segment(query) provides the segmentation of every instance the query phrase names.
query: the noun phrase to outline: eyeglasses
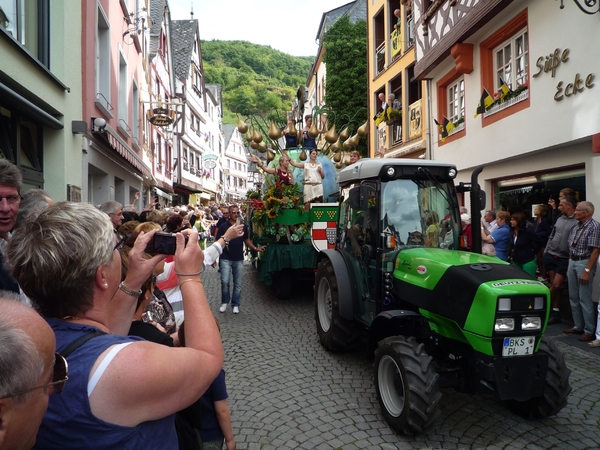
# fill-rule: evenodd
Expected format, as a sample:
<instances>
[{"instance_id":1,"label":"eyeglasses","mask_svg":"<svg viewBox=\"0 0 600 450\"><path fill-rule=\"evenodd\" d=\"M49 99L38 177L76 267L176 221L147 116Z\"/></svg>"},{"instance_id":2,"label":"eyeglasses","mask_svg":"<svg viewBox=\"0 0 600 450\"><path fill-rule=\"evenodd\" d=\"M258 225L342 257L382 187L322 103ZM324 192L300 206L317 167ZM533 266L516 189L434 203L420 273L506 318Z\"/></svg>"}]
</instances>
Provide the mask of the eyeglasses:
<instances>
[{"instance_id":1,"label":"eyeglasses","mask_svg":"<svg viewBox=\"0 0 600 450\"><path fill-rule=\"evenodd\" d=\"M11 394L1 398L3 399L18 396L30 392L37 389L44 388L53 387L51 394L60 394L63 390L68 380L68 364L65 358L58 353L55 353L55 357L53 369L52 382Z\"/></svg>"},{"instance_id":2,"label":"eyeglasses","mask_svg":"<svg viewBox=\"0 0 600 450\"><path fill-rule=\"evenodd\" d=\"M239 213L239 211L230 211L230 215L238 215Z\"/></svg>"},{"instance_id":3,"label":"eyeglasses","mask_svg":"<svg viewBox=\"0 0 600 450\"><path fill-rule=\"evenodd\" d=\"M576 208L575 211L578 212L586 212L588 211L584 209L580 209Z\"/></svg>"},{"instance_id":4,"label":"eyeglasses","mask_svg":"<svg viewBox=\"0 0 600 450\"><path fill-rule=\"evenodd\" d=\"M9 195L7 196L3 196L5 197L0 196L0 201L1 203L3 199L6 199L9 204L19 204L22 200L22 199L21 195Z\"/></svg>"},{"instance_id":5,"label":"eyeglasses","mask_svg":"<svg viewBox=\"0 0 600 450\"><path fill-rule=\"evenodd\" d=\"M122 249L125 243L127 237L121 236L118 237L118 241L116 244L113 250L117 250L118 251Z\"/></svg>"}]
</instances>

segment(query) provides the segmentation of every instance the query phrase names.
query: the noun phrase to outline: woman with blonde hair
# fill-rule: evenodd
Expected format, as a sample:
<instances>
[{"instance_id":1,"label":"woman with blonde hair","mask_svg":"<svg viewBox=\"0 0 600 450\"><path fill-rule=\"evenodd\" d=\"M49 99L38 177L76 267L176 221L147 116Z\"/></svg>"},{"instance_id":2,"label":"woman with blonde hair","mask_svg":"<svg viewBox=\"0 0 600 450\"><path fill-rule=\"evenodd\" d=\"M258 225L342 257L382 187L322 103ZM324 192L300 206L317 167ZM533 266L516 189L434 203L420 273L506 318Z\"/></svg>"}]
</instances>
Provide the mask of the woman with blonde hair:
<instances>
[{"instance_id":1,"label":"woman with blonde hair","mask_svg":"<svg viewBox=\"0 0 600 450\"><path fill-rule=\"evenodd\" d=\"M69 385L59 396L52 396L37 437L36 448L52 449L111 448L128 449L153 448L177 450L178 444L173 414L193 403L203 394L219 373L223 363L223 349L219 333L206 298L200 275L203 265L203 252L197 245L185 245L184 234L194 241L198 238L195 230L187 230L176 235L175 269L178 274L188 326L185 331L187 347L172 348L127 336L142 286L164 254L147 259L143 257L144 249L155 233L140 233L129 255L129 268L125 280L121 282L121 258L118 248L124 243L115 235L109 216L86 203L59 202L45 210L37 219L15 231L7 247L7 255L15 278L26 295L35 302L55 333L57 352L64 351L74 344L76 348L67 359L69 366Z\"/></svg>"}]
</instances>

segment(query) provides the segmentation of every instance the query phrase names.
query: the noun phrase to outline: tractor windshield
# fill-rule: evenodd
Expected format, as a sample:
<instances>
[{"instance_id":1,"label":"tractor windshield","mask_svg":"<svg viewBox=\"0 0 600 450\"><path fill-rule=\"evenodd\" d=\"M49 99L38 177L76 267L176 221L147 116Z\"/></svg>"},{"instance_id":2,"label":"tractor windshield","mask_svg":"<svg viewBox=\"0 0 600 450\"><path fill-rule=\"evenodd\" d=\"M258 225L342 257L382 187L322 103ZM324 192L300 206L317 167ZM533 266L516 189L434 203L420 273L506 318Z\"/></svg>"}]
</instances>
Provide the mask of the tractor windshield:
<instances>
[{"instance_id":1,"label":"tractor windshield","mask_svg":"<svg viewBox=\"0 0 600 450\"><path fill-rule=\"evenodd\" d=\"M422 246L452 249L458 249L460 226L458 215L455 190L452 183L442 183L432 180L397 179L382 184L381 207L382 229L382 235L387 237L388 246L392 242L394 248L399 249L408 246Z\"/></svg>"}]
</instances>

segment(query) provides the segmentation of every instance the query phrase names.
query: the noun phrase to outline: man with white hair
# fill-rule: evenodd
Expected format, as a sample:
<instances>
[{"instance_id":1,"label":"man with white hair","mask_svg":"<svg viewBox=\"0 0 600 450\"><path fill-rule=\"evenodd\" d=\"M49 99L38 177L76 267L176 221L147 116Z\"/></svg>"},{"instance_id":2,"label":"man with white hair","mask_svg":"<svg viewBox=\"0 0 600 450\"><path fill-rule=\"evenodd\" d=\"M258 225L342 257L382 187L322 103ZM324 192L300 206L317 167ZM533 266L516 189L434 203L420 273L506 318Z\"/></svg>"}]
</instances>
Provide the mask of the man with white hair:
<instances>
[{"instance_id":1,"label":"man with white hair","mask_svg":"<svg viewBox=\"0 0 600 450\"><path fill-rule=\"evenodd\" d=\"M99 208L102 212L106 213L109 217L113 226L115 233L116 233L120 225L122 225L124 219L122 206L121 203L117 202L113 200L109 200L101 204Z\"/></svg>"},{"instance_id":2,"label":"man with white hair","mask_svg":"<svg viewBox=\"0 0 600 450\"><path fill-rule=\"evenodd\" d=\"M55 353L55 336L47 322L32 308L20 302L16 294L0 290L0 381L0 449L4 450L31 449L35 443L37 432L47 408L50 394L61 392L67 380L67 365L63 357Z\"/></svg>"}]
</instances>

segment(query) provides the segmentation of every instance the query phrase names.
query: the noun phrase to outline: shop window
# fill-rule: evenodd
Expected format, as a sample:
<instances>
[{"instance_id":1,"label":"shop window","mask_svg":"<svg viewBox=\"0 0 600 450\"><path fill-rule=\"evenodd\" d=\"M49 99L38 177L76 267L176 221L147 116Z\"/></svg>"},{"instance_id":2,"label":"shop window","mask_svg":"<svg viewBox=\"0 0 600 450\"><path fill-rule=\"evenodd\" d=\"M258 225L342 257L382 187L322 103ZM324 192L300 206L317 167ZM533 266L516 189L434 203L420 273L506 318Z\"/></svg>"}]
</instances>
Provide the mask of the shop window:
<instances>
[{"instance_id":1,"label":"shop window","mask_svg":"<svg viewBox=\"0 0 600 450\"><path fill-rule=\"evenodd\" d=\"M7 108L0 107L0 158L4 158L9 160L21 168L24 175L24 186L33 187L43 187L43 126L40 124Z\"/></svg>"},{"instance_id":2,"label":"shop window","mask_svg":"<svg viewBox=\"0 0 600 450\"><path fill-rule=\"evenodd\" d=\"M529 107L529 59L528 36L528 12L526 8L480 44L482 79L482 91L485 87L494 98L494 104L487 108L482 117L482 126L486 126ZM508 89L502 90L503 82Z\"/></svg>"}]
</instances>

